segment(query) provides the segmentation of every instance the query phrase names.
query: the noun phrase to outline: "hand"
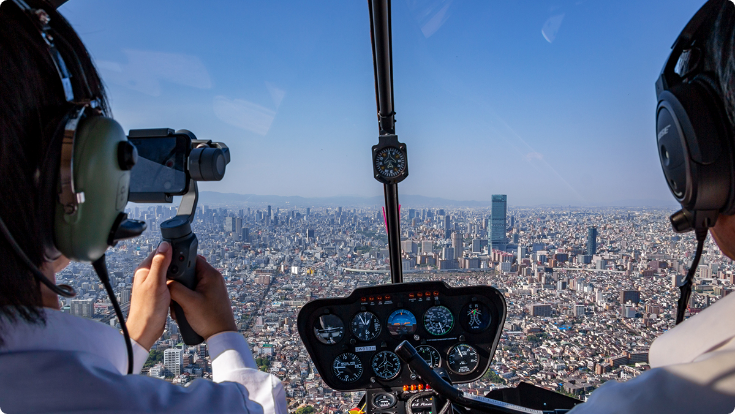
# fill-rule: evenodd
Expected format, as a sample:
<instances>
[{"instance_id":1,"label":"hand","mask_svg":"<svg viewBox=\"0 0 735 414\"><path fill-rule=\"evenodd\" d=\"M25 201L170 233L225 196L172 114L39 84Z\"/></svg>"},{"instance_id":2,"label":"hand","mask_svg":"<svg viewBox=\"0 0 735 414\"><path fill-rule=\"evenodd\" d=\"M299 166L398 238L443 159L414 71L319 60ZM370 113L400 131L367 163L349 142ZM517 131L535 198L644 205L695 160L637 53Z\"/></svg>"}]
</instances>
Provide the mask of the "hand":
<instances>
[{"instance_id":1,"label":"hand","mask_svg":"<svg viewBox=\"0 0 735 414\"><path fill-rule=\"evenodd\" d=\"M166 285L166 273L172 257L170 244L162 241L155 252L151 253L140 265L135 273L129 313L126 323L131 338L148 350L152 347L156 340L160 338L163 332L168 314L171 298L169 291Z\"/></svg>"},{"instance_id":2,"label":"hand","mask_svg":"<svg viewBox=\"0 0 735 414\"><path fill-rule=\"evenodd\" d=\"M183 310L186 318L192 328L206 340L215 334L227 331L238 331L235 323L230 301L224 280L221 274L209 264L203 256L198 256L196 267L197 284L195 290L190 289L178 282L172 280L168 282L171 298L179 304Z\"/></svg>"}]
</instances>

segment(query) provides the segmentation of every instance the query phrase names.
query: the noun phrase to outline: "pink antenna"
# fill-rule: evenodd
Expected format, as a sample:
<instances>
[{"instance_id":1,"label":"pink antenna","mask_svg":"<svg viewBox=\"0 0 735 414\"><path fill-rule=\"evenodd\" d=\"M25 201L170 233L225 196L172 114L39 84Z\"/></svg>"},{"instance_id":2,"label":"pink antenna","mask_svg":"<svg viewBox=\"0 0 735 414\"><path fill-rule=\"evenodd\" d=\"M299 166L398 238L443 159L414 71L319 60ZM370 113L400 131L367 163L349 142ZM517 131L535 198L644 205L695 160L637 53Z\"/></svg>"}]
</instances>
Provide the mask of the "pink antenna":
<instances>
[{"instance_id":1,"label":"pink antenna","mask_svg":"<svg viewBox=\"0 0 735 414\"><path fill-rule=\"evenodd\" d=\"M387 219L385 211L385 207L382 207L382 211L384 218L385 228L386 230L386 234L388 234L388 230ZM399 215L399 223L400 221L400 212L401 206L400 203L398 207Z\"/></svg>"}]
</instances>

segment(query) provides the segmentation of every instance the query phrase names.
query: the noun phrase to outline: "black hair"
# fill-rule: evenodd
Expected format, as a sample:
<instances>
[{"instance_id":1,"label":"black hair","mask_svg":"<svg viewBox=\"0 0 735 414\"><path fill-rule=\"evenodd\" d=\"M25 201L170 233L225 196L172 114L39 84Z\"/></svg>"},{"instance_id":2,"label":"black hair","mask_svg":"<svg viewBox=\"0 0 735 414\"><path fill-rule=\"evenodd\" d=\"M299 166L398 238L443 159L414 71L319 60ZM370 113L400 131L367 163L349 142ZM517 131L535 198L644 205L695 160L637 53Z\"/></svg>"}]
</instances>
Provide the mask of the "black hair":
<instances>
[{"instance_id":1,"label":"black hair","mask_svg":"<svg viewBox=\"0 0 735 414\"><path fill-rule=\"evenodd\" d=\"M705 44L704 68L715 73L716 78L727 114L731 125L735 125L735 4L731 1L724 1Z\"/></svg>"},{"instance_id":2,"label":"black hair","mask_svg":"<svg viewBox=\"0 0 735 414\"><path fill-rule=\"evenodd\" d=\"M61 142L58 135L63 132L63 123L72 105L66 101L61 81L39 28L28 14L11 1L0 2L0 177L0 216L23 251L38 268L45 262L45 240L53 239L53 220L56 204L56 183L58 175ZM24 320L28 323L45 323L40 286L4 237L0 237L0 322ZM108 113L103 86L86 48L68 22L48 3L42 0L25 0L31 8L45 10L49 17L54 42L69 69L76 100L99 98L103 113ZM0 346L3 345L3 330L0 324Z\"/></svg>"}]
</instances>

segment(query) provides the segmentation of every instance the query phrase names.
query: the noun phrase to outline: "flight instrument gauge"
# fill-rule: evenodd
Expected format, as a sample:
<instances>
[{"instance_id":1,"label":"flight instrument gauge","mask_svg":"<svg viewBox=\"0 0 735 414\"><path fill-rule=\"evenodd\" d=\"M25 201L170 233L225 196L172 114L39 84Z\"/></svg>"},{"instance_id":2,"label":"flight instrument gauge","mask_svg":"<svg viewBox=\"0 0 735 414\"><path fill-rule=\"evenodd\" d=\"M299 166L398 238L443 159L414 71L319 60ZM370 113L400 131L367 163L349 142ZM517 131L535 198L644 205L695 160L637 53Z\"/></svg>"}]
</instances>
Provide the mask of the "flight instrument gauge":
<instances>
[{"instance_id":1,"label":"flight instrument gauge","mask_svg":"<svg viewBox=\"0 0 735 414\"><path fill-rule=\"evenodd\" d=\"M434 347L427 345L422 345L415 348L417 352L425 361L431 368L435 368L440 366L441 361L441 357L438 351Z\"/></svg>"},{"instance_id":2,"label":"flight instrument gauge","mask_svg":"<svg viewBox=\"0 0 735 414\"><path fill-rule=\"evenodd\" d=\"M338 342L344 337L344 325L341 319L334 315L328 314L320 316L314 325L314 333L317 339L322 343L328 345L336 344Z\"/></svg>"},{"instance_id":3,"label":"flight instrument gauge","mask_svg":"<svg viewBox=\"0 0 735 414\"><path fill-rule=\"evenodd\" d=\"M473 333L484 331L489 325L491 321L491 317L489 309L485 304L478 302L470 302L462 308L459 316L461 323L466 330Z\"/></svg>"},{"instance_id":4,"label":"flight instrument gauge","mask_svg":"<svg viewBox=\"0 0 735 414\"><path fill-rule=\"evenodd\" d=\"M347 352L349 353L343 353L336 357L332 364L332 368L335 375L338 379L344 382L353 382L359 379L363 372L362 362L360 360L355 354Z\"/></svg>"},{"instance_id":5,"label":"flight instrument gauge","mask_svg":"<svg viewBox=\"0 0 735 414\"><path fill-rule=\"evenodd\" d=\"M379 174L388 179L396 177L404 172L406 165L406 158L402 152L396 147L385 147L375 155L375 166Z\"/></svg>"},{"instance_id":6,"label":"flight instrument gauge","mask_svg":"<svg viewBox=\"0 0 735 414\"><path fill-rule=\"evenodd\" d=\"M354 316L351 323L351 331L356 337L362 341L370 341L376 338L381 333L381 324L376 315L368 311L363 311Z\"/></svg>"},{"instance_id":7,"label":"flight instrument gauge","mask_svg":"<svg viewBox=\"0 0 735 414\"><path fill-rule=\"evenodd\" d=\"M372 358L371 366L376 376L384 380L389 380L398 376L401 369L401 362L398 356L393 351L381 351Z\"/></svg>"},{"instance_id":8,"label":"flight instrument gauge","mask_svg":"<svg viewBox=\"0 0 735 414\"><path fill-rule=\"evenodd\" d=\"M415 332L417 325L415 316L410 311L403 309L399 309L390 314L387 323L387 327L390 334L395 335L411 334Z\"/></svg>"},{"instance_id":9,"label":"flight instrument gauge","mask_svg":"<svg viewBox=\"0 0 735 414\"><path fill-rule=\"evenodd\" d=\"M439 336L444 335L451 331L454 325L454 318L451 311L446 306L434 306L429 308L424 315L424 324L426 331L435 336Z\"/></svg>"},{"instance_id":10,"label":"flight instrument gauge","mask_svg":"<svg viewBox=\"0 0 735 414\"><path fill-rule=\"evenodd\" d=\"M379 181L385 184L397 184L408 176L408 169L406 145L399 142L396 135L389 134L379 136L379 143L372 147L373 167L374 177Z\"/></svg>"},{"instance_id":11,"label":"flight instrument gauge","mask_svg":"<svg viewBox=\"0 0 735 414\"><path fill-rule=\"evenodd\" d=\"M467 344L459 344L451 348L447 357L447 365L450 370L458 374L468 374L474 371L477 367L479 363L479 358L476 350L471 346Z\"/></svg>"}]
</instances>

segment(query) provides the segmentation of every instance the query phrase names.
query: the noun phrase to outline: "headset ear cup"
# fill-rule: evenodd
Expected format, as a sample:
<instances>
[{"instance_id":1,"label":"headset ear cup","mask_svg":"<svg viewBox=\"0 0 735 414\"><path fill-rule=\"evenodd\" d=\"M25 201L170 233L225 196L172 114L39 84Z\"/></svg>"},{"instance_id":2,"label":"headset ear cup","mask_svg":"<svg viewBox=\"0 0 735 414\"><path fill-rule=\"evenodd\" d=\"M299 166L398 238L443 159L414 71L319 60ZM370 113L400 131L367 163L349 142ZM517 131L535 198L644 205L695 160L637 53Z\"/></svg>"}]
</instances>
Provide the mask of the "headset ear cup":
<instances>
[{"instance_id":1,"label":"headset ear cup","mask_svg":"<svg viewBox=\"0 0 735 414\"><path fill-rule=\"evenodd\" d=\"M128 199L130 172L121 169L117 159L118 143L128 140L121 126L113 119L100 116L91 116L81 120L76 131L73 154L74 160L72 176L75 184L75 191L84 193L84 202L79 204L77 210L71 214L66 213L61 203L57 203L54 223L55 237L55 244L60 252L71 260L93 262L103 255L108 247L109 235L120 213L124 210Z\"/></svg>"},{"instance_id":2,"label":"headset ear cup","mask_svg":"<svg viewBox=\"0 0 735 414\"><path fill-rule=\"evenodd\" d=\"M699 111L707 111L709 118L706 128L710 131L709 136L717 140L708 144L714 147L720 153L716 160L723 180L727 178L730 185L721 185L720 191L727 194L725 202L719 211L726 215L735 215L735 142L733 142L733 130L723 104L717 83L706 72L695 77L692 81L692 85L701 96L701 100L707 106Z\"/></svg>"},{"instance_id":3,"label":"headset ear cup","mask_svg":"<svg viewBox=\"0 0 735 414\"><path fill-rule=\"evenodd\" d=\"M722 123L721 107L718 103L717 95L704 75L699 75L693 81L675 85L660 95L659 110L657 117L657 125L659 137L659 146L663 148L662 142L668 139L673 131L664 126L668 121L663 122L669 115L673 118L672 123L676 125L676 134L680 136L681 146L676 152L681 152L686 166L686 188L683 195L677 197L684 208L690 211L701 210L727 211L732 208L733 163L726 131ZM662 156L662 163L667 179L672 178L673 169L665 163Z\"/></svg>"}]
</instances>

